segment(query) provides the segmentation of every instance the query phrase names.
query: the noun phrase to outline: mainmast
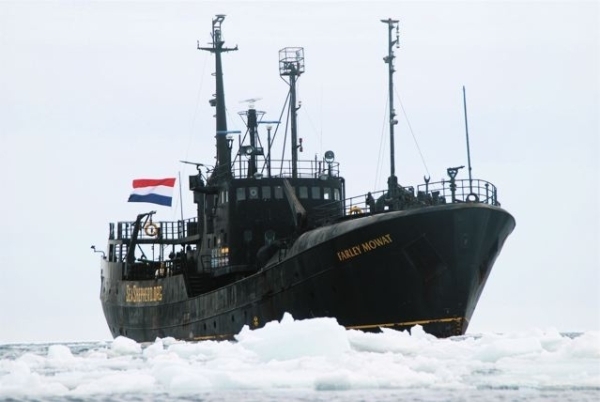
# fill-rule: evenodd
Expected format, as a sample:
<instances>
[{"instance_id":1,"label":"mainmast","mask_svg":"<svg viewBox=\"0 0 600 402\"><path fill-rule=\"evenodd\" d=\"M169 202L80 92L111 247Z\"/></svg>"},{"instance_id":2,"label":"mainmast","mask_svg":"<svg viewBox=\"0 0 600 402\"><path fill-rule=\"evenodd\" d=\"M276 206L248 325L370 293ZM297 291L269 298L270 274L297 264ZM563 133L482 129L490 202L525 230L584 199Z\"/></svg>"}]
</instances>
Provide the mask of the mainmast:
<instances>
[{"instance_id":1,"label":"mainmast","mask_svg":"<svg viewBox=\"0 0 600 402\"><path fill-rule=\"evenodd\" d=\"M215 16L212 22L212 47L200 47L198 43L198 49L208 51L215 54L216 72L215 70L216 84L216 93L210 101L211 106L216 106L216 136L217 158L213 175L217 178L231 178L231 150L228 143L227 136L228 132L227 129L226 114L221 53L238 50L237 44L235 48L225 48L221 33L221 25L226 16L220 14Z\"/></svg>"},{"instance_id":2,"label":"mainmast","mask_svg":"<svg viewBox=\"0 0 600 402\"><path fill-rule=\"evenodd\" d=\"M296 82L298 77L305 71L304 64L304 49L299 47L288 47L280 50L279 68L281 77L288 76L290 89L290 109L291 131L291 138L292 174L292 178L297 178L297 171L298 149L300 146L297 142L297 111L300 107L296 105Z\"/></svg>"},{"instance_id":3,"label":"mainmast","mask_svg":"<svg viewBox=\"0 0 600 402\"><path fill-rule=\"evenodd\" d=\"M399 35L398 20L386 19L388 20L381 20L381 22L388 24L388 55L384 58L384 62L388 64L389 84L389 120L390 142L390 176L388 179L388 190L391 196L395 196L398 186L398 181L395 175L394 140L394 126L398 123L394 107L393 86L393 74L395 71L393 63L395 56L393 50L394 44L398 49L399 45ZM396 33L396 37L394 41L392 38L392 33L395 27Z\"/></svg>"}]
</instances>

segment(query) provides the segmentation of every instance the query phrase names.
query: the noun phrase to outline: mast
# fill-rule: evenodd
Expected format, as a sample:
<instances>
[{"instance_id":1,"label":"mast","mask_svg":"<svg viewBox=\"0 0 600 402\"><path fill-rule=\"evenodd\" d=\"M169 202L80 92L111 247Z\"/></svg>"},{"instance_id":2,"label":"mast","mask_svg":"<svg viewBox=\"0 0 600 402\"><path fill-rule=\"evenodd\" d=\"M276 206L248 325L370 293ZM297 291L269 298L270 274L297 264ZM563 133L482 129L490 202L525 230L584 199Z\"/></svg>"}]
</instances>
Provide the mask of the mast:
<instances>
[{"instance_id":1,"label":"mast","mask_svg":"<svg viewBox=\"0 0 600 402\"><path fill-rule=\"evenodd\" d=\"M288 76L290 89L290 109L291 131L291 138L292 174L292 178L297 178L297 171L298 149L300 146L297 142L297 112L301 106L296 107L296 82L300 75L305 72L304 63L304 49L300 47L288 47L280 50L279 68L281 77Z\"/></svg>"},{"instance_id":2,"label":"mast","mask_svg":"<svg viewBox=\"0 0 600 402\"><path fill-rule=\"evenodd\" d=\"M261 98L255 99L248 99L249 105L247 110L239 113L242 116L246 116L246 123L250 140L250 146L241 146L240 153L244 155L249 159L248 162L247 174L248 178L254 177L258 174L257 163L257 156L264 155L263 147L257 147L258 135L258 119L263 116L265 112L256 110L254 103Z\"/></svg>"},{"instance_id":3,"label":"mast","mask_svg":"<svg viewBox=\"0 0 600 402\"><path fill-rule=\"evenodd\" d=\"M399 122L395 119L396 115L394 107L393 86L393 74L395 71L393 63L395 57L393 49L395 44L398 49L399 45L399 35L398 20L389 19L380 21L388 25L388 55L384 58L384 62L388 64L388 75L389 83L388 87L389 93L389 120L390 142L390 176L388 179L388 190L391 196L395 196L398 186L398 181L395 175L394 126ZM396 33L396 39L392 40L392 32L395 27Z\"/></svg>"},{"instance_id":4,"label":"mast","mask_svg":"<svg viewBox=\"0 0 600 402\"><path fill-rule=\"evenodd\" d=\"M248 127L250 131L250 144L252 152L250 158L248 169L248 177L254 177L254 175L257 171L256 160L256 151L255 153L256 146L257 126L258 128L257 119L257 112L253 105L251 105L248 111Z\"/></svg>"},{"instance_id":5,"label":"mast","mask_svg":"<svg viewBox=\"0 0 600 402\"><path fill-rule=\"evenodd\" d=\"M231 178L231 150L228 143L227 136L228 132L227 129L226 114L221 53L238 50L237 44L235 48L225 48L221 33L221 25L226 16L218 13L212 21L212 47L200 47L198 43L198 49L211 52L215 54L215 61L216 69L215 73L216 83L216 93L210 101L211 106L216 106L216 137L217 159L214 171L214 177L219 178L223 177L227 179Z\"/></svg>"}]
</instances>

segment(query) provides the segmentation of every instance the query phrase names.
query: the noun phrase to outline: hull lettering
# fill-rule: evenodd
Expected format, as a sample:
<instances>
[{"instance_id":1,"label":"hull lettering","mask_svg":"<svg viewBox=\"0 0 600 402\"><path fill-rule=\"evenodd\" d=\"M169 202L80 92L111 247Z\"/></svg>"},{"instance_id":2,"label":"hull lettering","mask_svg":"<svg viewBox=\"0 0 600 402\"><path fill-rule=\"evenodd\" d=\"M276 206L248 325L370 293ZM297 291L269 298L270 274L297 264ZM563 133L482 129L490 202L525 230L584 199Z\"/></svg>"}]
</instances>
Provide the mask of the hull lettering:
<instances>
[{"instance_id":1,"label":"hull lettering","mask_svg":"<svg viewBox=\"0 0 600 402\"><path fill-rule=\"evenodd\" d=\"M128 285L126 287L126 303L132 303L155 302L162 301L162 286L138 287L135 285L132 286Z\"/></svg>"},{"instance_id":2,"label":"hull lettering","mask_svg":"<svg viewBox=\"0 0 600 402\"><path fill-rule=\"evenodd\" d=\"M358 245L353 246L349 248L343 249L336 252L337 257L339 261L344 261L355 257L364 253L372 251L379 247L388 245L392 243L392 239L390 234L385 234L385 235L375 238L369 240Z\"/></svg>"}]
</instances>

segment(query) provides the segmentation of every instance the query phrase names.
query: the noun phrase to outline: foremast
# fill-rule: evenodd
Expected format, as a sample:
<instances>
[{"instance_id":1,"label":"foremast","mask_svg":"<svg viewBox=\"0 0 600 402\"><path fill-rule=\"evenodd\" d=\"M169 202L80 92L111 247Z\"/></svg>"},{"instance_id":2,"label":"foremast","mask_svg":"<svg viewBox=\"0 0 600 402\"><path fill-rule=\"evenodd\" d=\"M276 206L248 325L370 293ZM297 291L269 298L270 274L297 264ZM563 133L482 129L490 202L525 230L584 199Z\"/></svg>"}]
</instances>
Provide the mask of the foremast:
<instances>
[{"instance_id":1,"label":"foremast","mask_svg":"<svg viewBox=\"0 0 600 402\"><path fill-rule=\"evenodd\" d=\"M393 50L394 46L399 47L399 20L389 19L380 21L388 25L388 55L383 58L384 62L388 65L388 80L389 102L389 121L390 143L390 175L388 179L388 196L392 199L396 199L398 192L398 180L395 174L395 165L394 126L398 123L396 116L394 105L393 86L394 61L395 57ZM395 29L396 32L395 39L393 39L392 33Z\"/></svg>"},{"instance_id":2,"label":"foremast","mask_svg":"<svg viewBox=\"0 0 600 402\"><path fill-rule=\"evenodd\" d=\"M221 54L225 52L234 51L238 49L237 45L233 48L224 47L224 41L222 37L221 25L226 16L219 14L212 21L212 47L200 47L198 43L198 49L211 52L215 54L215 61L216 69L215 73L216 83L216 92L213 99L210 100L211 106L216 106L216 136L217 158L211 181L229 180L231 177L231 151L228 142L227 134L229 133L227 127L225 100Z\"/></svg>"}]
</instances>

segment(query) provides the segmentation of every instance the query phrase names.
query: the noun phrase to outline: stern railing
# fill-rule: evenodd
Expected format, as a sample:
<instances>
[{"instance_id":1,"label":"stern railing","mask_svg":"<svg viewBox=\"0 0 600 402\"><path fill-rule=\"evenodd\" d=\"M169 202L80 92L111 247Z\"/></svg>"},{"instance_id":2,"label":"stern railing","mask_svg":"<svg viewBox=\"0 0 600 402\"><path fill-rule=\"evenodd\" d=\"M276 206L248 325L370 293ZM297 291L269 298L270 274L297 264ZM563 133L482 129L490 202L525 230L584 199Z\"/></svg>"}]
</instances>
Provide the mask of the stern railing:
<instances>
[{"instance_id":1,"label":"stern railing","mask_svg":"<svg viewBox=\"0 0 600 402\"><path fill-rule=\"evenodd\" d=\"M196 217L175 221L155 221L151 223L159 229L156 235L148 233L143 226L138 235L138 240L169 240L173 241L184 240L187 238L198 234L198 221ZM116 239L121 240L126 240L132 238L135 222L131 221L122 221L116 223L116 231L114 223L110 223L109 238L112 240Z\"/></svg>"}]
</instances>

